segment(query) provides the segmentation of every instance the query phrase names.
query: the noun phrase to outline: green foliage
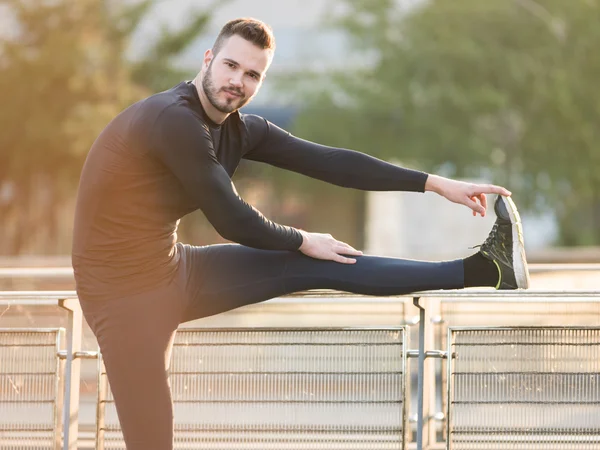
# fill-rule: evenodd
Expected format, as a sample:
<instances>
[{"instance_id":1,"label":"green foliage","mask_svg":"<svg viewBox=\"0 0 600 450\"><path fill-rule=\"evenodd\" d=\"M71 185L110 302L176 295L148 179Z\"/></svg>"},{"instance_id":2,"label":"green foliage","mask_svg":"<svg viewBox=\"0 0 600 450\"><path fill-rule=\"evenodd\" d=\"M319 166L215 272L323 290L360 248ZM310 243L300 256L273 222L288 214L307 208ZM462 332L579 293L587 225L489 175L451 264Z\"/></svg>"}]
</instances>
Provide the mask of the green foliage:
<instances>
[{"instance_id":1,"label":"green foliage","mask_svg":"<svg viewBox=\"0 0 600 450\"><path fill-rule=\"evenodd\" d=\"M124 55L130 37L154 2L110 2L106 0L0 0L4 29L0 37L0 97L3 103L0 113L0 227L4 238L0 244L0 253L9 254L32 253L67 253L70 246L71 206L83 160L90 146L101 129L124 107L151 93L154 86L173 72L171 57L181 51L203 30L208 16L203 12L182 30L164 36L147 55L146 70L152 71L151 76L144 77L138 64L134 68Z\"/></svg>"},{"instance_id":2,"label":"green foliage","mask_svg":"<svg viewBox=\"0 0 600 450\"><path fill-rule=\"evenodd\" d=\"M352 65L329 79L324 90L311 98L296 130L309 139L318 138L336 145L348 145L384 158L394 158L430 171L441 171L452 176L485 176L510 188L518 197L519 203L531 207L550 205L559 217L562 244L600 244L600 128L596 125L600 114L600 91L596 88L600 77L600 1L526 0L433 0L421 3L409 10L399 10L393 1L346 0L347 12L335 23L347 33L358 50L377 62L356 68Z\"/></svg>"},{"instance_id":3,"label":"green foliage","mask_svg":"<svg viewBox=\"0 0 600 450\"><path fill-rule=\"evenodd\" d=\"M127 75L122 67L113 67L112 61L120 57L104 44L106 27L100 2L85 0L74 2L4 1L0 3L8 15L11 32L3 36L0 45L0 96L3 100L0 118L3 128L0 138L0 184L3 194L0 203L4 239L1 245L3 253L17 253L26 252L42 228L48 230L49 223L57 221L56 208L67 197L75 179L74 172L81 164L82 155L101 125L117 112L119 103L133 97L133 87L127 84Z\"/></svg>"}]
</instances>

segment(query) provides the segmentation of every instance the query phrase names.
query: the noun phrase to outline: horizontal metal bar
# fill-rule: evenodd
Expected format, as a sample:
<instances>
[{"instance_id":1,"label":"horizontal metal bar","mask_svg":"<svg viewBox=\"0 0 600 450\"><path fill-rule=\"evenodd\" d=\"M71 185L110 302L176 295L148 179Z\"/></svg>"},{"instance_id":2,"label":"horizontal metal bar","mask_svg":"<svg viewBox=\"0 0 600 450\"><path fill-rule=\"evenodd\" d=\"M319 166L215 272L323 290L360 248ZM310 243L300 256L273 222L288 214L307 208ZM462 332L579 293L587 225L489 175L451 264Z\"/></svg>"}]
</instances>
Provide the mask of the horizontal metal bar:
<instances>
[{"instance_id":1,"label":"horizontal metal bar","mask_svg":"<svg viewBox=\"0 0 600 450\"><path fill-rule=\"evenodd\" d=\"M526 435L527 436L536 435L543 438L549 438L548 434L552 435L559 434L563 437L570 435L587 435L598 436L600 433L600 428L581 429L581 428L574 429L561 427L551 428L527 428L527 429L512 427L494 427L493 433L497 435L501 433L510 436ZM489 429L484 428L482 429L454 430L452 434L471 435L485 435L489 436L491 434ZM486 439L485 442L489 442L491 441ZM497 439L499 436L493 436Z\"/></svg>"},{"instance_id":2,"label":"horizontal metal bar","mask_svg":"<svg viewBox=\"0 0 600 450\"><path fill-rule=\"evenodd\" d=\"M437 412L433 414L425 417L425 421L442 422L446 420L445 414L442 412ZM410 423L418 423L418 418L416 413L412 413L407 416L409 416L408 421Z\"/></svg>"},{"instance_id":3,"label":"horizontal metal bar","mask_svg":"<svg viewBox=\"0 0 600 450\"><path fill-rule=\"evenodd\" d=\"M281 433L285 435L281 438L287 437L291 434L301 433L324 434L339 434L340 430L337 426L325 427L307 426L300 431L296 426L280 427L269 426L256 428L251 428L247 426L233 425L229 427L207 425L192 427L187 424L175 424L174 429L176 431L188 432L225 433L242 433L240 434L253 433L266 434ZM354 425L351 432L355 435L367 435L387 433L402 433L402 428L398 427L380 426L381 427L370 426L362 428L358 425ZM110 425L99 428L100 430L112 432L121 431L121 428L117 425Z\"/></svg>"},{"instance_id":4,"label":"horizontal metal bar","mask_svg":"<svg viewBox=\"0 0 600 450\"><path fill-rule=\"evenodd\" d=\"M58 300L71 299L78 299L76 291L0 291L0 301L11 303L16 300L23 301L42 301L47 302L54 301L55 305Z\"/></svg>"},{"instance_id":5,"label":"horizontal metal bar","mask_svg":"<svg viewBox=\"0 0 600 450\"><path fill-rule=\"evenodd\" d=\"M361 347L365 345L372 347L399 346L402 342L375 342L366 344L365 342L338 342L332 343L300 342L262 342L258 343L254 342L206 342L204 343L179 343L174 346L179 347L184 347L188 348L201 347L254 347L259 344L262 347L346 347ZM327 331L326 329L317 331Z\"/></svg>"},{"instance_id":6,"label":"horizontal metal bar","mask_svg":"<svg viewBox=\"0 0 600 450\"><path fill-rule=\"evenodd\" d=\"M174 400L173 404L213 404L217 403L224 404L303 404L330 404L334 405L341 404L358 404L381 405L401 405L404 401L400 399L396 400L359 400L355 399L349 400L285 400L257 399L255 400L239 399L232 400L228 399L191 399L189 400ZM110 400L105 400L104 403L109 404L114 404L114 399Z\"/></svg>"},{"instance_id":7,"label":"horizontal metal bar","mask_svg":"<svg viewBox=\"0 0 600 450\"><path fill-rule=\"evenodd\" d=\"M199 376L204 375L230 375L253 376L278 375L353 375L351 376L360 375L364 376L403 375L403 371L382 371L372 372L360 371L362 372L352 371L345 372L339 371L269 371L184 371L169 371L170 376L179 375Z\"/></svg>"},{"instance_id":8,"label":"horizontal metal bar","mask_svg":"<svg viewBox=\"0 0 600 450\"><path fill-rule=\"evenodd\" d=\"M39 400L26 400L22 399L14 400L1 400L0 398L0 404L51 404L55 403L55 399Z\"/></svg>"},{"instance_id":9,"label":"horizontal metal bar","mask_svg":"<svg viewBox=\"0 0 600 450\"><path fill-rule=\"evenodd\" d=\"M452 401L451 404L456 405L460 404L461 405L600 405L600 401L566 401L568 400L560 401L544 401L522 400L521 401L515 400L487 400L485 401Z\"/></svg>"},{"instance_id":10,"label":"horizontal metal bar","mask_svg":"<svg viewBox=\"0 0 600 450\"><path fill-rule=\"evenodd\" d=\"M446 359L447 357L447 353L446 351L438 350L431 350L429 351L425 351L425 358L435 358ZM419 350L407 350L407 357L410 358L418 358L419 354Z\"/></svg>"},{"instance_id":11,"label":"horizontal metal bar","mask_svg":"<svg viewBox=\"0 0 600 450\"><path fill-rule=\"evenodd\" d=\"M13 343L11 344L0 344L0 348L23 347L33 347L37 348L50 347L56 347L56 344L42 344L38 343L34 344L26 343Z\"/></svg>"},{"instance_id":12,"label":"horizontal metal bar","mask_svg":"<svg viewBox=\"0 0 600 450\"><path fill-rule=\"evenodd\" d=\"M527 330L600 330L600 326L572 325L559 326L547 325L535 326L523 325L521 326L449 326L449 331L453 332L457 331L461 332L468 331L504 331Z\"/></svg>"},{"instance_id":13,"label":"horizontal metal bar","mask_svg":"<svg viewBox=\"0 0 600 450\"><path fill-rule=\"evenodd\" d=\"M271 327L213 327L199 328L182 326L179 330L180 334L189 328L194 333L233 332L254 332L259 331L280 333L289 332L335 331L395 331L393 332L403 331L404 327L402 326L355 326L346 327L342 326L334 327L285 327L285 328L269 326ZM181 343L177 343L173 345L188 345ZM399 342L394 343L396 346ZM307 343L306 345L311 345Z\"/></svg>"},{"instance_id":14,"label":"horizontal metal bar","mask_svg":"<svg viewBox=\"0 0 600 450\"><path fill-rule=\"evenodd\" d=\"M430 416L430 418L431 420L437 422L444 422L446 419L446 417L444 413L442 412L437 412Z\"/></svg>"},{"instance_id":15,"label":"horizontal metal bar","mask_svg":"<svg viewBox=\"0 0 600 450\"><path fill-rule=\"evenodd\" d=\"M10 433L14 435L17 435L21 433L28 432L28 433L35 432L53 432L55 428L32 427L18 427L5 428L3 425L0 429L0 432L5 433ZM10 439L3 438L0 442L5 442L10 441ZM0 448L5 448L1 444ZM30 435L26 437L31 437Z\"/></svg>"},{"instance_id":16,"label":"horizontal metal bar","mask_svg":"<svg viewBox=\"0 0 600 450\"><path fill-rule=\"evenodd\" d=\"M55 333L65 329L61 327L55 328L38 328L16 327L11 327L9 328L0 328L0 330L3 334L8 333L39 333L43 334L50 333ZM50 344L53 346L56 344Z\"/></svg>"},{"instance_id":17,"label":"horizontal metal bar","mask_svg":"<svg viewBox=\"0 0 600 450\"><path fill-rule=\"evenodd\" d=\"M448 290L426 291L410 294L411 297L431 297L443 299L456 298L473 298L480 300L488 298L491 299L501 299L538 298L553 298L557 297L566 298L600 297L600 290L571 289L567 290L544 290L540 289L514 290L496 290L492 288L480 289L473 289L469 288L460 290Z\"/></svg>"},{"instance_id":18,"label":"horizontal metal bar","mask_svg":"<svg viewBox=\"0 0 600 450\"><path fill-rule=\"evenodd\" d=\"M453 344L454 348L463 347L482 347L491 346L496 347L509 346L513 347L514 346L564 346L579 347L600 346L600 342L575 342L577 343L569 342L554 342L549 340L545 342L517 342L513 341L491 342L480 342L458 343ZM587 329L594 329L592 328L584 327Z\"/></svg>"},{"instance_id":19,"label":"horizontal metal bar","mask_svg":"<svg viewBox=\"0 0 600 450\"><path fill-rule=\"evenodd\" d=\"M45 371L25 372L14 372L10 372L0 373L0 377L22 376L27 376L31 375L36 376L55 376L56 372L55 371L49 372Z\"/></svg>"},{"instance_id":20,"label":"horizontal metal bar","mask_svg":"<svg viewBox=\"0 0 600 450\"><path fill-rule=\"evenodd\" d=\"M577 296L577 295L561 297L560 295L546 297L540 296L527 297L527 296L509 298L511 297L500 297L496 298L484 297L473 297L457 298L459 297L448 298L438 297L442 303L446 304L459 303L467 303L471 304L475 303L486 304L495 304L499 303L510 304L526 302L531 305L535 305L540 304L544 305L551 304L571 304L575 303L582 304L589 304L594 305L600 302L600 296Z\"/></svg>"},{"instance_id":21,"label":"horizontal metal bar","mask_svg":"<svg viewBox=\"0 0 600 450\"><path fill-rule=\"evenodd\" d=\"M539 263L535 264L529 264L528 266L530 273L540 273L561 271L562 272L585 271L600 271L600 264L596 263L555 263L557 264L549 263Z\"/></svg>"},{"instance_id":22,"label":"horizontal metal bar","mask_svg":"<svg viewBox=\"0 0 600 450\"><path fill-rule=\"evenodd\" d=\"M444 300L457 298L464 299L474 299L478 301L502 299L504 301L511 299L540 299L547 302L549 298L592 298L600 300L600 290L581 290L577 289L563 290L538 290L534 289L522 290L495 290L491 288L477 289L423 291L396 297L377 297L333 291L316 290L310 291L304 291L270 300L266 303L273 304L288 304L298 303L300 298L300 303L317 303L342 297L348 297L343 301L349 301L373 304L380 303L397 303L400 298L425 298L430 297L444 299ZM0 291L0 304L22 304L26 301L32 301L36 304L55 304L57 300L76 299L77 295L75 291ZM339 303L339 299L334 302Z\"/></svg>"},{"instance_id":23,"label":"horizontal metal bar","mask_svg":"<svg viewBox=\"0 0 600 450\"><path fill-rule=\"evenodd\" d=\"M41 278L73 277L74 273L72 267L30 267L26 268L20 267L18 268L0 268L0 278L28 278L30 277Z\"/></svg>"},{"instance_id":24,"label":"horizontal metal bar","mask_svg":"<svg viewBox=\"0 0 600 450\"><path fill-rule=\"evenodd\" d=\"M447 357L447 351L437 350L431 350L425 352L425 357L428 358L435 358L446 359Z\"/></svg>"},{"instance_id":25,"label":"horizontal metal bar","mask_svg":"<svg viewBox=\"0 0 600 450\"><path fill-rule=\"evenodd\" d=\"M97 359L98 357L98 353L100 352L94 351L79 351L74 353L74 358L77 359ZM67 351L62 350L64 351L60 351L56 353L60 360L61 359L66 359L67 357Z\"/></svg>"},{"instance_id":26,"label":"horizontal metal bar","mask_svg":"<svg viewBox=\"0 0 600 450\"><path fill-rule=\"evenodd\" d=\"M451 375L458 376L471 376L475 375L479 377L494 377L518 375L538 376L542 377L549 376L555 377L562 376L568 376L573 378L580 377L584 377L589 380L592 380L596 377L600 377L600 373L584 372L553 371L532 371L505 371L483 372L457 372L453 371ZM574 358L573 360L579 361L581 358ZM513 357L507 359L512 359Z\"/></svg>"},{"instance_id":27,"label":"horizontal metal bar","mask_svg":"<svg viewBox=\"0 0 600 450\"><path fill-rule=\"evenodd\" d=\"M54 300L48 299L21 299L5 300L0 297L0 306L5 306L3 307L9 308L12 306L33 306L37 307L46 306L59 306L59 299Z\"/></svg>"}]
</instances>

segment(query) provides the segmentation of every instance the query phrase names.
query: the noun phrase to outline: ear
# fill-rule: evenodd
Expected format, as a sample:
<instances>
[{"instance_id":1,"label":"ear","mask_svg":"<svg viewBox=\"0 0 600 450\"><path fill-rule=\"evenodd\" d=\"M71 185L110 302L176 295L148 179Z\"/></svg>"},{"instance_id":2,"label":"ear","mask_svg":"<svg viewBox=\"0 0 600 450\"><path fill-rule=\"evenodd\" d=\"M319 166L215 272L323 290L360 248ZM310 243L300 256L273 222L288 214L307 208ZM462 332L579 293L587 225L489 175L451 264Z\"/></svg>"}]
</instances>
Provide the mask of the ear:
<instances>
[{"instance_id":1,"label":"ear","mask_svg":"<svg viewBox=\"0 0 600 450\"><path fill-rule=\"evenodd\" d=\"M211 49L207 49L204 55L203 62L204 68L207 69L214 56L212 51Z\"/></svg>"}]
</instances>

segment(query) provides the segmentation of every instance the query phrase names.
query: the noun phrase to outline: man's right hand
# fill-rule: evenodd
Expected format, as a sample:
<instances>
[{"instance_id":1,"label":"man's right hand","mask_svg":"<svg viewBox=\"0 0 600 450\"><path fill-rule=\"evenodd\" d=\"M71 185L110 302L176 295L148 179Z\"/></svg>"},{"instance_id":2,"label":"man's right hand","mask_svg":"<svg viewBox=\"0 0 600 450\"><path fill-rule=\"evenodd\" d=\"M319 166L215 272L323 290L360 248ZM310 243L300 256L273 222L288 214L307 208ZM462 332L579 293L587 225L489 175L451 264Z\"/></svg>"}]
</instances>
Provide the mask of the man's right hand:
<instances>
[{"instance_id":1,"label":"man's right hand","mask_svg":"<svg viewBox=\"0 0 600 450\"><path fill-rule=\"evenodd\" d=\"M341 263L348 264L354 264L357 260L346 256L361 256L362 252L343 242L337 240L329 234L313 233L307 232L303 230L297 230L302 234L303 242L299 249L304 254L310 257L323 260L330 260Z\"/></svg>"}]
</instances>

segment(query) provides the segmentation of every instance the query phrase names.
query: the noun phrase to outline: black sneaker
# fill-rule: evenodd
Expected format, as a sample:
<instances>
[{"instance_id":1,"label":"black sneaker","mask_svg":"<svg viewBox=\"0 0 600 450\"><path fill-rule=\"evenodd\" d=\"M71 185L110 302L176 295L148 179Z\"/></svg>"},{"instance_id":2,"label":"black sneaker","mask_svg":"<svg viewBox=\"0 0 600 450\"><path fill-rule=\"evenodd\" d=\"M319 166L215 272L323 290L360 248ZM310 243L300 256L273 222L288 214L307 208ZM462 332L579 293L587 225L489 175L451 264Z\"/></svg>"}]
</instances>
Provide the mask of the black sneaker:
<instances>
[{"instance_id":1,"label":"black sneaker","mask_svg":"<svg viewBox=\"0 0 600 450\"><path fill-rule=\"evenodd\" d=\"M495 223L490 233L479 249L482 255L496 264L500 273L500 279L495 289L525 289L529 287L529 273L524 248L522 227L520 217L512 198L499 195L495 202L494 208L497 218Z\"/></svg>"}]
</instances>

